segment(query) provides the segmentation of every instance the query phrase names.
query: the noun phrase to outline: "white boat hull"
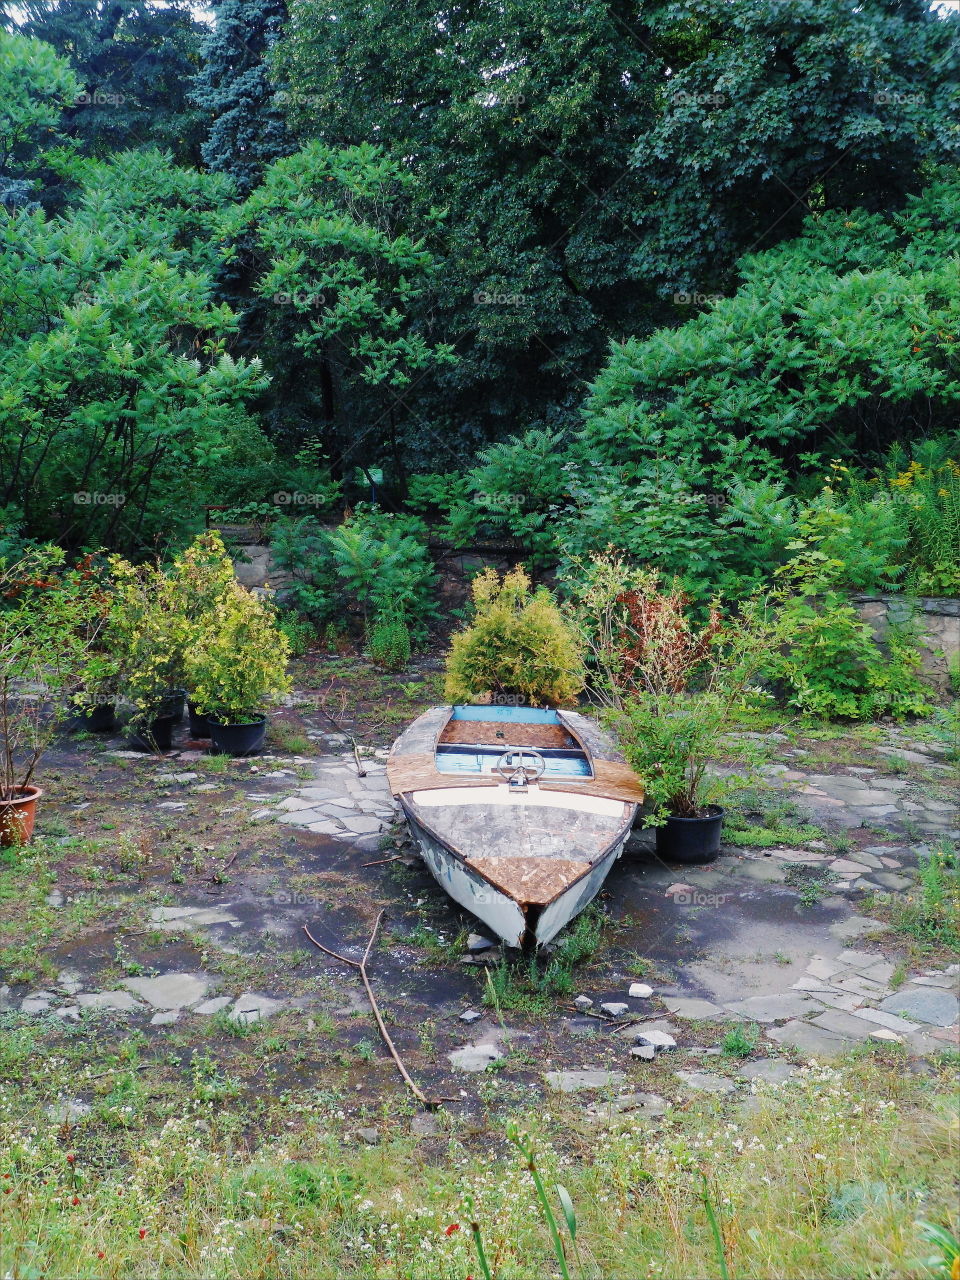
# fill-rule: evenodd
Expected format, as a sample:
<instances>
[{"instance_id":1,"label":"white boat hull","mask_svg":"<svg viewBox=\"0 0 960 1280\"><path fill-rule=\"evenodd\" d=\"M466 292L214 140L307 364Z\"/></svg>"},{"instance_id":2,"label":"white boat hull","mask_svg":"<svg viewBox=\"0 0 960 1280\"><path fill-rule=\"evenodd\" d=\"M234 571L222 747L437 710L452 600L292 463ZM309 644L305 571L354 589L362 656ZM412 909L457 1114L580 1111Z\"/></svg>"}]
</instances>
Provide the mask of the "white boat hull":
<instances>
[{"instance_id":1,"label":"white boat hull","mask_svg":"<svg viewBox=\"0 0 960 1280\"><path fill-rule=\"evenodd\" d=\"M630 828L628 823L619 837L582 877L571 884L539 912L523 909L515 899L497 888L453 851L414 812L402 798L404 811L428 869L447 894L486 925L509 946L546 945L581 911L597 896L616 860L622 853ZM566 807L573 808L583 797L563 797Z\"/></svg>"}]
</instances>

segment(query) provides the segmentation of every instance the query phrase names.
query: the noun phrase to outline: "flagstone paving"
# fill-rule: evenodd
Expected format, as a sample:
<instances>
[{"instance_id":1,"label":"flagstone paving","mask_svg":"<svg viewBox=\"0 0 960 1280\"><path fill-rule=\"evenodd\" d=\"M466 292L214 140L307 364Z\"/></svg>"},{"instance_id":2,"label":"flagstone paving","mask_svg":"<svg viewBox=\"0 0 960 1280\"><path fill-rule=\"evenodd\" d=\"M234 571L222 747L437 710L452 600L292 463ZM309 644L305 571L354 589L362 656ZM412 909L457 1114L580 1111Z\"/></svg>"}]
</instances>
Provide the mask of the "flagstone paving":
<instances>
[{"instance_id":1,"label":"flagstone paving","mask_svg":"<svg viewBox=\"0 0 960 1280\"><path fill-rule=\"evenodd\" d=\"M873 895L913 893L919 859L939 837L960 838L960 813L948 787L956 772L937 749L892 729L876 752L895 764L804 767L805 748L788 748L785 734L747 735L776 745L790 759L762 769L771 798L797 801L822 830L824 838L771 848L726 846L718 862L680 868L657 861L648 836L639 835L610 876L605 889L610 945L652 959L649 971L615 963L585 969L581 987L542 1024L524 1032L538 1086L583 1093L588 1115L658 1115L669 1104L658 1094L628 1093L658 1071L656 1087L668 1093L746 1093L758 1082L782 1083L796 1071L798 1059L833 1058L870 1041L897 1044L910 1056L925 1057L960 1045L960 965L905 967L890 926L870 913ZM203 756L190 748L153 763L140 753L112 753L161 781L167 823L201 803L283 835L290 878L308 868L321 879L335 866L342 877L301 894L297 882L242 865L179 903L173 895L142 901L142 927L184 952L180 960L107 981L66 953L33 990L0 988L0 1008L76 1024L99 1018L155 1028L157 1035L185 1035L185 1029L257 1022L321 1006L320 995L296 995L257 974L225 978L194 944L239 956L268 934L278 946L305 946L300 926L307 922L329 944L359 959L369 924L356 904L388 903L388 916L377 949L378 978L403 1037L434 1021L443 1031L434 1060L459 1079L493 1069L498 1080L514 1070L503 1023L479 1011L482 994L470 966L497 962L500 950L480 931L446 969L402 944L403 914L427 904L438 948L453 941L465 918L422 871L408 844L403 855L417 887L398 889L367 868L385 834L400 845L399 809L388 791L383 749L357 762L344 735L310 734L321 756L263 756L237 764L221 805L209 794L223 786L191 766ZM353 1020L370 1014L355 976L331 959L332 1014ZM739 1031L755 1046L746 1063L723 1052L724 1037ZM55 888L46 899L54 912L73 906L69 889Z\"/></svg>"}]
</instances>

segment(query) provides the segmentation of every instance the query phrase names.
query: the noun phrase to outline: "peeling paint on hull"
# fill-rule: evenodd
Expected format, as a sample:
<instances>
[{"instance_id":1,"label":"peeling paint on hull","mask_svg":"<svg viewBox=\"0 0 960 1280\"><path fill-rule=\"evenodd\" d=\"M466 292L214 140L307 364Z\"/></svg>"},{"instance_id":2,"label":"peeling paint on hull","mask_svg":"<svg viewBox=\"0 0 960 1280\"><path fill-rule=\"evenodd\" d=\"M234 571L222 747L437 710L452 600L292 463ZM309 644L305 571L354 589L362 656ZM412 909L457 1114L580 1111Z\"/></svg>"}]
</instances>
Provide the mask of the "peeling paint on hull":
<instances>
[{"instance_id":1,"label":"peeling paint on hull","mask_svg":"<svg viewBox=\"0 0 960 1280\"><path fill-rule=\"evenodd\" d=\"M525 944L543 945L551 941L599 892L617 858L621 855L630 828L628 824L620 836L586 873L537 913L531 912L534 928L528 933L528 913L511 897L497 888L448 847L418 819L404 799L403 807L426 864L439 885L459 904L478 918L510 946L519 947Z\"/></svg>"}]
</instances>

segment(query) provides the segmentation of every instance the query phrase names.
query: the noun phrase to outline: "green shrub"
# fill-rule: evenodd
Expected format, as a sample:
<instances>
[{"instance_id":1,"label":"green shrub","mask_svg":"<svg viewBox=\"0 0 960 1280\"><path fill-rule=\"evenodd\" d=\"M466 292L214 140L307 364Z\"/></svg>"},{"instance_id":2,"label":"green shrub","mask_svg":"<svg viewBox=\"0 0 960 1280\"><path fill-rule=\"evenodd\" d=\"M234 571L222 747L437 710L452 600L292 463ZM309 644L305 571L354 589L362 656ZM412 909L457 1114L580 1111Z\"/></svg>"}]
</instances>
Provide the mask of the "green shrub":
<instances>
[{"instance_id":1,"label":"green shrub","mask_svg":"<svg viewBox=\"0 0 960 1280\"><path fill-rule=\"evenodd\" d=\"M302 656L310 650L317 641L317 632L310 620L294 610L287 610L278 617L277 624L286 639L290 654L297 657Z\"/></svg>"},{"instance_id":2,"label":"green shrub","mask_svg":"<svg viewBox=\"0 0 960 1280\"><path fill-rule=\"evenodd\" d=\"M916 891L908 895L894 894L880 902L889 902L891 922L896 931L911 937L923 947L947 947L954 950L960 946L960 856L955 845L945 840L936 844L926 853L920 855L918 868L919 882Z\"/></svg>"},{"instance_id":3,"label":"green shrub","mask_svg":"<svg viewBox=\"0 0 960 1280\"><path fill-rule=\"evenodd\" d=\"M954 457L947 457L937 442L928 442L926 447L917 450L918 455L906 468L890 478L889 485L899 498L909 534L907 558L910 569L909 586L920 594L952 596L960 596L960 462Z\"/></svg>"},{"instance_id":4,"label":"green shrub","mask_svg":"<svg viewBox=\"0 0 960 1280\"><path fill-rule=\"evenodd\" d=\"M790 637L782 652L769 663L769 674L784 684L790 705L815 718L865 720L887 715L896 718L928 714L932 709L929 692L917 674L921 659L908 631L891 628L882 649L868 624L861 619L855 608L834 592L829 592L816 605L796 597L784 607Z\"/></svg>"},{"instance_id":5,"label":"green shrub","mask_svg":"<svg viewBox=\"0 0 960 1280\"><path fill-rule=\"evenodd\" d=\"M364 629L385 610L399 609L413 641L420 643L426 638L428 624L436 615L433 597L435 574L425 540L426 530L422 522L413 516L391 515L361 507L335 529L324 529L311 516L279 523L273 530L271 546L277 566L294 575L290 595L293 606L319 627L343 621L345 612L352 612Z\"/></svg>"},{"instance_id":6,"label":"green shrub","mask_svg":"<svg viewBox=\"0 0 960 1280\"><path fill-rule=\"evenodd\" d=\"M800 509L797 520L797 536L787 547L793 551L793 573L802 565L806 571L806 585L812 590L848 587L860 591L894 590L905 566L898 562L908 542L908 531L903 508L884 492L867 497L861 489L843 500L828 479L820 494ZM846 473L848 469L838 462L833 462L833 475Z\"/></svg>"},{"instance_id":7,"label":"green shrub","mask_svg":"<svg viewBox=\"0 0 960 1280\"><path fill-rule=\"evenodd\" d=\"M568 704L584 685L584 669L577 637L562 617L550 592L544 586L532 591L528 574L519 566L501 579L490 567L473 580L472 593L475 616L469 626L454 637L447 657L445 695L453 703L469 702L487 694L519 695L534 704Z\"/></svg>"},{"instance_id":8,"label":"green shrub","mask_svg":"<svg viewBox=\"0 0 960 1280\"><path fill-rule=\"evenodd\" d=\"M393 607L383 609L376 617L369 630L367 645L369 655L373 662L389 671L399 671L405 668L411 658L411 644L409 631L401 609Z\"/></svg>"}]
</instances>

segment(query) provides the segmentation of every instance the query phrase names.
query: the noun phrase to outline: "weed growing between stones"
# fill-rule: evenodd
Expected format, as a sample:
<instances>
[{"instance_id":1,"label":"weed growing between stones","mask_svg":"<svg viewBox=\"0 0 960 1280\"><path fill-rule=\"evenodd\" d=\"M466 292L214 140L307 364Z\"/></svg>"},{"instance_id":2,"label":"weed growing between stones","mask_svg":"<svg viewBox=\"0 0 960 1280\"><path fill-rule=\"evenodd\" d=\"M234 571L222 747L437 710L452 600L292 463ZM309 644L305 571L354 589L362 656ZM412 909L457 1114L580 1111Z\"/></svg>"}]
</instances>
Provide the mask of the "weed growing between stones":
<instances>
[{"instance_id":1,"label":"weed growing between stones","mask_svg":"<svg viewBox=\"0 0 960 1280\"><path fill-rule=\"evenodd\" d=\"M537 954L512 960L504 959L486 971L483 1002L501 1012L505 1010L525 1011L534 1014L543 1014L551 1011L554 999L570 996L574 988L574 968L594 955L600 944L605 918L598 908L591 906L579 916L557 942L545 963Z\"/></svg>"},{"instance_id":2,"label":"weed growing between stones","mask_svg":"<svg viewBox=\"0 0 960 1280\"><path fill-rule=\"evenodd\" d=\"M897 933L910 939L922 955L942 951L954 951L960 947L960 852L954 842L941 840L920 856L918 865L919 881L912 893L876 894L870 908L889 922Z\"/></svg>"}]
</instances>

